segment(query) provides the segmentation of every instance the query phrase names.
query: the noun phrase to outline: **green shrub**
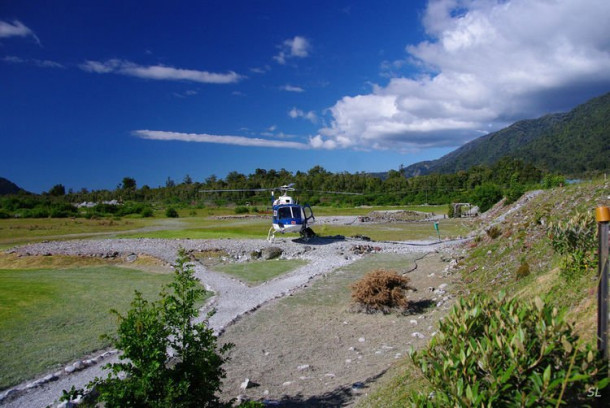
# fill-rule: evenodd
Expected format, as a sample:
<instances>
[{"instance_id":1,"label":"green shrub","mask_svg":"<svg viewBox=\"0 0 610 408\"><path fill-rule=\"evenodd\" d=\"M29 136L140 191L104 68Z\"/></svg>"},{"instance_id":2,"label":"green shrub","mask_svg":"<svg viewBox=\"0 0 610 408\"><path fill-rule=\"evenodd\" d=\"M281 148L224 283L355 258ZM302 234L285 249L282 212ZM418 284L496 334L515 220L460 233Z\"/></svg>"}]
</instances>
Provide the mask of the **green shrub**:
<instances>
[{"instance_id":1,"label":"green shrub","mask_svg":"<svg viewBox=\"0 0 610 408\"><path fill-rule=\"evenodd\" d=\"M491 183L486 183L475 187L474 190L470 195L470 201L476 205L480 208L480 212L485 212L502 199L503 195L501 188L495 184Z\"/></svg>"},{"instance_id":2,"label":"green shrub","mask_svg":"<svg viewBox=\"0 0 610 408\"><path fill-rule=\"evenodd\" d=\"M515 184L516 185L512 185L506 190L504 195L506 200L505 199L505 204L508 205L513 203L517 201L525 192L525 188L523 185Z\"/></svg>"},{"instance_id":3,"label":"green shrub","mask_svg":"<svg viewBox=\"0 0 610 408\"><path fill-rule=\"evenodd\" d=\"M165 212L166 217L171 218L178 218L179 216L178 211L173 207L168 207Z\"/></svg>"},{"instance_id":4,"label":"green shrub","mask_svg":"<svg viewBox=\"0 0 610 408\"><path fill-rule=\"evenodd\" d=\"M596 264L595 257L595 252L597 248L597 226L592 212L578 212L566 221L553 222L549 224L548 233L554 250L558 253L564 256L561 272L561 274L565 280L570 281L579 277L585 274L587 270L593 270Z\"/></svg>"},{"instance_id":5,"label":"green shrub","mask_svg":"<svg viewBox=\"0 0 610 408\"><path fill-rule=\"evenodd\" d=\"M248 207L243 206L239 206L234 209L235 214L245 214L249 213L249 211Z\"/></svg>"},{"instance_id":6,"label":"green shrub","mask_svg":"<svg viewBox=\"0 0 610 408\"><path fill-rule=\"evenodd\" d=\"M106 408L119 407L215 407L221 405L217 394L225 374L222 364L227 360L224 356L233 345L229 344L218 348L213 330L207 326L207 319L202 323L192 323L198 315L197 301L206 293L195 277L184 248L180 249L176 263L174 280L162 290L159 301L150 302L142 298L142 294L136 291L130 310L125 315L112 311L118 317L119 325L116 337L111 338L114 347L120 350L120 362L107 364L105 368L111 370L106 379L97 378L88 384L89 389L95 388L98 402L102 402ZM64 391L64 398L84 394L83 390Z\"/></svg>"},{"instance_id":7,"label":"green shrub","mask_svg":"<svg viewBox=\"0 0 610 408\"><path fill-rule=\"evenodd\" d=\"M514 299L508 301L502 293L496 300L480 295L468 300L462 298L440 325L439 333L432 339L427 349L410 353L412 358L432 387L432 392L414 392L409 398L415 407L527 407L554 406L560 402L570 406L581 406L590 389L602 390L608 385L607 368L590 346L582 347L571 325L567 323L557 309L545 304L539 297L534 302L522 303Z\"/></svg>"}]
</instances>

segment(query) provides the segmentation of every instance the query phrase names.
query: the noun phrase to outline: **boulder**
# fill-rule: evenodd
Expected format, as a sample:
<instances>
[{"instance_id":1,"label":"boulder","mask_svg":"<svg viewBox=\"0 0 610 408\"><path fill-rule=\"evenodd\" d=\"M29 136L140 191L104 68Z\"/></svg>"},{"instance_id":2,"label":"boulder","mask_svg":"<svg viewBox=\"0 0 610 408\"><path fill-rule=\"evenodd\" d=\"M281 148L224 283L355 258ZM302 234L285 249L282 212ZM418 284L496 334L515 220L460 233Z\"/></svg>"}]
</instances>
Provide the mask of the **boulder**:
<instances>
[{"instance_id":1,"label":"boulder","mask_svg":"<svg viewBox=\"0 0 610 408\"><path fill-rule=\"evenodd\" d=\"M282 248L276 247L266 247L261 250L261 255L262 259L267 260L269 260L277 258L281 256L283 252Z\"/></svg>"}]
</instances>

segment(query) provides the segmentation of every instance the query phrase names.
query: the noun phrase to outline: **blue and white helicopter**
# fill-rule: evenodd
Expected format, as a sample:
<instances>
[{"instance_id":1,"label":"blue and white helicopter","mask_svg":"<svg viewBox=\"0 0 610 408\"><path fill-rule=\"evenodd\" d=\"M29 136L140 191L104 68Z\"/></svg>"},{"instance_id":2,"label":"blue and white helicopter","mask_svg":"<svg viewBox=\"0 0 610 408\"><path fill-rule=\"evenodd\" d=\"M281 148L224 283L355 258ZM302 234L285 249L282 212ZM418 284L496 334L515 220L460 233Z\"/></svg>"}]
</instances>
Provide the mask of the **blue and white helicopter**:
<instances>
[{"instance_id":1,"label":"blue and white helicopter","mask_svg":"<svg viewBox=\"0 0 610 408\"><path fill-rule=\"evenodd\" d=\"M287 193L294 190L292 182L291 184L278 187L282 194L275 200L273 189L271 194L272 208L273 213L272 220L272 225L269 230L267 239L271 242L274 238L276 233L299 233L303 239L308 240L314 237L316 233L307 225L315 222L313 211L308 204L300 205L291 197Z\"/></svg>"}]
</instances>

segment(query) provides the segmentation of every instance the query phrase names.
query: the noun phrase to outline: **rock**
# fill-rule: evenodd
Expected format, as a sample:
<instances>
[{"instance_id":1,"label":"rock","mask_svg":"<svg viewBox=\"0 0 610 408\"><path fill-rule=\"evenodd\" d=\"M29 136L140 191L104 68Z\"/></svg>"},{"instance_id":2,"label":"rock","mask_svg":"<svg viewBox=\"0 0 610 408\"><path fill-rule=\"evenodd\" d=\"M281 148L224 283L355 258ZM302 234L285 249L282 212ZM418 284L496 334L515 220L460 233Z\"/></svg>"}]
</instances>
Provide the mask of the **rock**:
<instances>
[{"instance_id":1,"label":"rock","mask_svg":"<svg viewBox=\"0 0 610 408\"><path fill-rule=\"evenodd\" d=\"M250 253L250 258L253 260L260 259L262 254L261 251L259 251L255 250Z\"/></svg>"},{"instance_id":2,"label":"rock","mask_svg":"<svg viewBox=\"0 0 610 408\"><path fill-rule=\"evenodd\" d=\"M126 261L130 263L134 262L136 261L138 257L137 254L133 253L131 253L126 257Z\"/></svg>"},{"instance_id":3,"label":"rock","mask_svg":"<svg viewBox=\"0 0 610 408\"><path fill-rule=\"evenodd\" d=\"M283 383L282 386L286 387L292 385L293 382L291 381L287 381Z\"/></svg>"},{"instance_id":4,"label":"rock","mask_svg":"<svg viewBox=\"0 0 610 408\"><path fill-rule=\"evenodd\" d=\"M418 321L413 319L411 319L410 322L410 324L415 325L419 324L418 323Z\"/></svg>"},{"instance_id":5,"label":"rock","mask_svg":"<svg viewBox=\"0 0 610 408\"><path fill-rule=\"evenodd\" d=\"M303 364L305 365L301 365L297 367L297 370L301 371L306 370L310 368L310 365L308 364Z\"/></svg>"},{"instance_id":6,"label":"rock","mask_svg":"<svg viewBox=\"0 0 610 408\"><path fill-rule=\"evenodd\" d=\"M244 390L252 387L253 386L251 381L249 380L251 379L246 378L244 382L241 383L240 388Z\"/></svg>"},{"instance_id":7,"label":"rock","mask_svg":"<svg viewBox=\"0 0 610 408\"><path fill-rule=\"evenodd\" d=\"M447 283L443 283L439 285L438 289L443 290L445 290L448 286L448 284Z\"/></svg>"},{"instance_id":8,"label":"rock","mask_svg":"<svg viewBox=\"0 0 610 408\"><path fill-rule=\"evenodd\" d=\"M283 252L282 248L276 247L266 247L261 250L261 257L265 260L269 260L277 258L281 256Z\"/></svg>"},{"instance_id":9,"label":"rock","mask_svg":"<svg viewBox=\"0 0 610 408\"><path fill-rule=\"evenodd\" d=\"M70 374L76 371L76 368L72 365L68 366L67 365L64 369L64 371L68 374Z\"/></svg>"},{"instance_id":10,"label":"rock","mask_svg":"<svg viewBox=\"0 0 610 408\"><path fill-rule=\"evenodd\" d=\"M364 337L361 337L357 340L361 343L364 343L366 341Z\"/></svg>"},{"instance_id":11,"label":"rock","mask_svg":"<svg viewBox=\"0 0 610 408\"><path fill-rule=\"evenodd\" d=\"M424 339L425 337L422 333L418 332L415 332L410 335L413 337L415 337L420 339Z\"/></svg>"},{"instance_id":12,"label":"rock","mask_svg":"<svg viewBox=\"0 0 610 408\"><path fill-rule=\"evenodd\" d=\"M81 361L80 360L73 363L73 367L77 370L81 370L85 368L85 364Z\"/></svg>"}]
</instances>

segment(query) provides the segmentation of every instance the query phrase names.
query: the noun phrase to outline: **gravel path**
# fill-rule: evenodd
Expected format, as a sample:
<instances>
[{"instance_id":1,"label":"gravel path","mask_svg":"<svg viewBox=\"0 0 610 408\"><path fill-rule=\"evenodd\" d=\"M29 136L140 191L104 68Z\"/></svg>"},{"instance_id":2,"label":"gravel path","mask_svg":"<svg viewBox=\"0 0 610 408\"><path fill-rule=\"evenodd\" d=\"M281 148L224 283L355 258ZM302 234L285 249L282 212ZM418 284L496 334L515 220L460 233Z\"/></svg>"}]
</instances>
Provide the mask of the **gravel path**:
<instances>
[{"instance_id":1,"label":"gravel path","mask_svg":"<svg viewBox=\"0 0 610 408\"><path fill-rule=\"evenodd\" d=\"M195 274L208 288L214 291L216 295L208 307L216 308L216 313L210 320L209 325L219 334L230 324L241 316L256 309L270 300L287 295L305 286L311 279L331 272L360 258L363 250L372 249L376 251L399 253L428 252L455 244L455 242L368 242L353 240L314 239L304 244L295 240L281 238L272 243L262 240L188 240L130 239L63 241L47 242L18 247L13 250L22 255L52 255L59 254L80 256L121 257L136 254L148 255L170 263L175 260L178 249L182 247L189 251L224 250L237 261L246 261L252 252L271 246L282 248L284 258L297 258L307 260L308 264L289 273L255 287L250 287L237 280L209 270L199 263L195 263ZM8 407L46 407L56 403L63 390L72 386L83 387L95 377L103 375L102 364L119 360L115 353L97 359L97 364L86 360L87 367L68 374L63 371L21 385L0 394L0 405ZM205 318L206 310L202 310L200 319Z\"/></svg>"}]
</instances>

